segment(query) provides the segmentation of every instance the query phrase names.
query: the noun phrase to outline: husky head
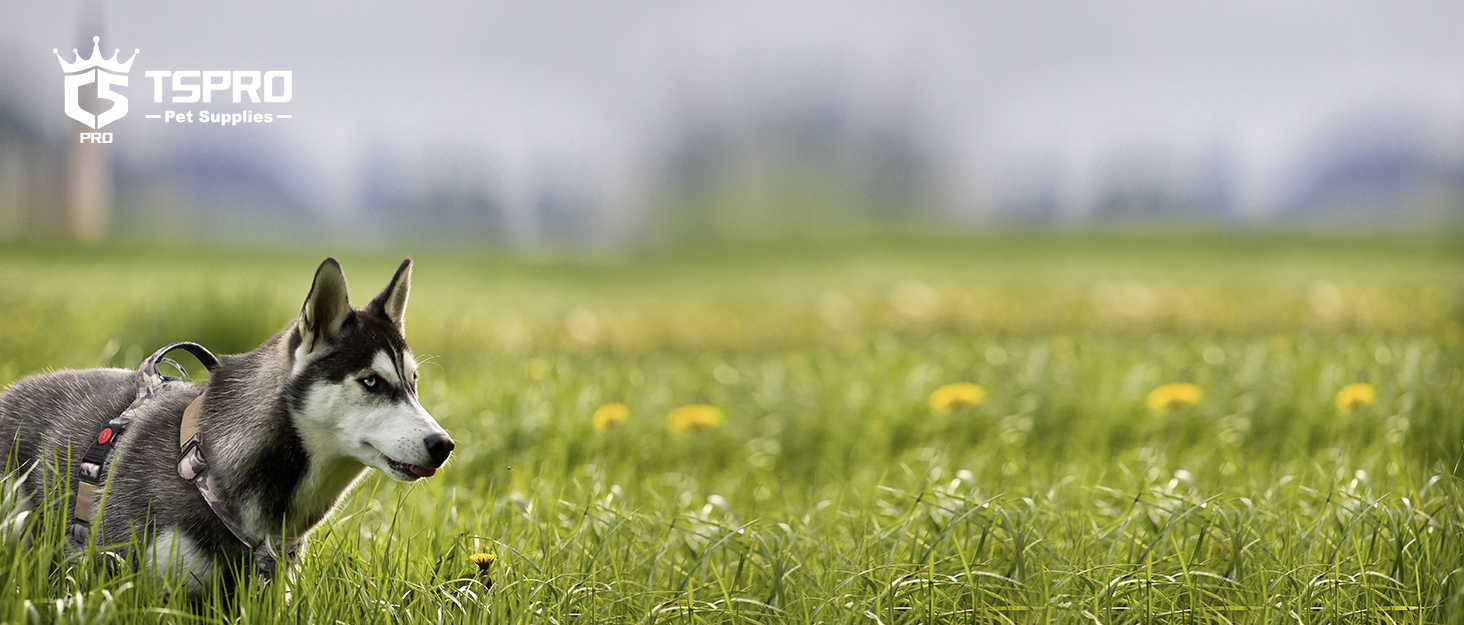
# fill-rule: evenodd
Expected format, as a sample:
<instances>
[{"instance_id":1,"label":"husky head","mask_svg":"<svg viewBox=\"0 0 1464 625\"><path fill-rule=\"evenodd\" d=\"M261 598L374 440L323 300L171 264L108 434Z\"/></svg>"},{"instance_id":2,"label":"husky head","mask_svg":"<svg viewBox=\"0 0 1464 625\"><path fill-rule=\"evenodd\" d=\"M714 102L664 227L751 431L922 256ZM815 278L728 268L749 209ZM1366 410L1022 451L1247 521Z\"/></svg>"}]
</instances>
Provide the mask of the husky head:
<instances>
[{"instance_id":1,"label":"husky head","mask_svg":"<svg viewBox=\"0 0 1464 625\"><path fill-rule=\"evenodd\" d=\"M404 339L404 315L408 299L411 259L404 260L387 287L362 310L350 305L345 278L337 261L328 257L319 267L289 343L293 358L287 397L296 429L311 456L326 458L350 458L399 480L410 481L430 476L445 463L455 444L417 399L417 365Z\"/></svg>"}]
</instances>

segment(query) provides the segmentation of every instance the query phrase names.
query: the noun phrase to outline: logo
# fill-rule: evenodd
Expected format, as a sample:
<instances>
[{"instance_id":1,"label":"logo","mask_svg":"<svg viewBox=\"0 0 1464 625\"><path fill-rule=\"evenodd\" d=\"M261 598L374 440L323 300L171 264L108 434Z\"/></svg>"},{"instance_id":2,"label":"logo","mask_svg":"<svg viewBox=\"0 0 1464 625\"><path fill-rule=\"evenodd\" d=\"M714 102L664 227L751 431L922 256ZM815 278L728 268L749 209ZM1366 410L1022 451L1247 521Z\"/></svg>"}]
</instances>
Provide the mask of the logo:
<instances>
[{"instance_id":1,"label":"logo","mask_svg":"<svg viewBox=\"0 0 1464 625\"><path fill-rule=\"evenodd\" d=\"M261 71L257 70L227 71L223 70L150 70L144 76L153 79L153 103L164 103L164 88L171 85L171 103L203 103L226 102L231 91L233 103L243 103L246 95L249 103L281 104L291 102L293 90L293 72L286 70ZM207 109L196 111L189 110L177 111L170 109L161 114L145 114L146 119L161 119L166 123L206 123L227 126L256 123L272 123L277 119L293 119L291 114L268 113L247 109L240 112L211 112Z\"/></svg>"},{"instance_id":2,"label":"logo","mask_svg":"<svg viewBox=\"0 0 1464 625\"><path fill-rule=\"evenodd\" d=\"M152 80L153 104L164 104L166 90L173 104L209 103L213 110L170 109L151 114L144 105L145 119L159 119L162 123L213 124L227 127L242 125L271 124L278 120L292 119L294 115L278 111L278 105L286 105L293 100L293 72L288 70L149 70L142 73ZM133 56L124 62L119 61L120 51L115 50L111 58L104 58L100 51L100 37L93 37L94 46L89 58L83 59L74 48L75 61L68 62L53 48L65 75L65 114L94 130L101 129L129 113L129 100L113 88L129 86L128 73L141 50L134 50ZM113 143L113 132L81 132L78 139L82 143ZM84 108L81 90L86 85L94 85L96 102L88 98ZM95 113L86 109L100 105L100 100L112 101L111 107ZM245 104L248 108L227 106L230 99L232 104Z\"/></svg>"},{"instance_id":3,"label":"logo","mask_svg":"<svg viewBox=\"0 0 1464 625\"><path fill-rule=\"evenodd\" d=\"M68 116L94 129L99 129L125 116L128 111L128 102L126 97L112 90L114 86L128 86L128 73L140 50L135 48L133 56L124 63L116 61L120 51L115 49L112 59L102 58L99 48L99 37L93 36L94 47L90 58L83 60L74 48L76 61L69 63L62 58L58 50L53 49L65 74L65 111ZM110 100L114 103L110 108L95 115L80 106L80 87L94 83L98 99Z\"/></svg>"}]
</instances>

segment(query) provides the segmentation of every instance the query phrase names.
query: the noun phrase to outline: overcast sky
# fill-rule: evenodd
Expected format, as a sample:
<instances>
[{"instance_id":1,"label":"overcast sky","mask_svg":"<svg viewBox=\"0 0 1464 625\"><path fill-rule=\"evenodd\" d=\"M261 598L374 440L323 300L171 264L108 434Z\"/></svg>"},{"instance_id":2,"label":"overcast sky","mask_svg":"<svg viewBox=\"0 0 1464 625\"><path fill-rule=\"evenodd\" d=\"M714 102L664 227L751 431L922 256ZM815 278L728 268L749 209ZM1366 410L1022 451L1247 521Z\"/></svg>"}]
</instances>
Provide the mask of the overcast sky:
<instances>
[{"instance_id":1,"label":"overcast sky","mask_svg":"<svg viewBox=\"0 0 1464 625\"><path fill-rule=\"evenodd\" d=\"M1006 180L1023 178L1049 182L1065 211L1083 211L1115 163L1156 159L1188 164L1222 160L1235 178L1239 210L1261 213L1287 201L1322 151L1357 129L1384 127L1413 136L1443 160L1464 157L1464 3L1436 1L1027 1L1023 2L709 1L315 2L264 0L248 3L107 1L102 17L103 48L141 49L127 92L133 111L116 125L117 150L143 163L188 148L238 146L270 156L284 174L326 211L353 212L368 151L377 148L404 155L472 154L509 195L549 170L577 170L611 195L630 202L688 118L733 122L748 109L812 99L840 101L856 124L903 120L942 162L950 192L975 207L1001 193ZM266 126L217 129L167 127L141 115L181 106L152 104L146 70L293 70L291 119ZM61 73L51 49L79 47L91 3L0 0L0 87L29 98L61 124Z\"/></svg>"}]
</instances>

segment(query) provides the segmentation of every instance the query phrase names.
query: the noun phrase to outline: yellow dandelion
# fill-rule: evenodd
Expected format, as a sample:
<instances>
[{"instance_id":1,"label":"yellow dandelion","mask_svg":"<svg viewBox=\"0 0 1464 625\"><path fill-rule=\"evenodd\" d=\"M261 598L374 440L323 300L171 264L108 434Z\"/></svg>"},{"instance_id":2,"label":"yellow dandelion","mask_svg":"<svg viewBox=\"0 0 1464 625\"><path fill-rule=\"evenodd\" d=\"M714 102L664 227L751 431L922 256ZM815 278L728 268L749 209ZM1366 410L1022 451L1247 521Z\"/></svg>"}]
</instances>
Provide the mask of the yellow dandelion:
<instances>
[{"instance_id":1,"label":"yellow dandelion","mask_svg":"<svg viewBox=\"0 0 1464 625\"><path fill-rule=\"evenodd\" d=\"M1203 396L1203 390L1198 386L1191 383L1171 383L1157 387L1148 395L1147 404L1150 410L1156 412L1165 412L1197 404Z\"/></svg>"},{"instance_id":2,"label":"yellow dandelion","mask_svg":"<svg viewBox=\"0 0 1464 625\"><path fill-rule=\"evenodd\" d=\"M1368 383L1358 382L1344 386L1336 395L1335 402L1338 410L1342 412L1349 412L1369 405L1376 399L1376 389Z\"/></svg>"},{"instance_id":3,"label":"yellow dandelion","mask_svg":"<svg viewBox=\"0 0 1464 625\"><path fill-rule=\"evenodd\" d=\"M469 556L469 561L476 565L479 569L479 573L483 575L487 574L497 559L496 555L488 553L476 553Z\"/></svg>"},{"instance_id":4,"label":"yellow dandelion","mask_svg":"<svg viewBox=\"0 0 1464 625\"><path fill-rule=\"evenodd\" d=\"M978 405L984 398L986 393L981 386L971 383L953 383L940 387L931 393L928 400L930 408L937 413L947 413L962 407Z\"/></svg>"},{"instance_id":5,"label":"yellow dandelion","mask_svg":"<svg viewBox=\"0 0 1464 625\"><path fill-rule=\"evenodd\" d=\"M542 358L532 358L527 365L527 372L529 377L535 381L540 381L546 379L549 375L551 371L551 366L549 362Z\"/></svg>"},{"instance_id":6,"label":"yellow dandelion","mask_svg":"<svg viewBox=\"0 0 1464 625\"><path fill-rule=\"evenodd\" d=\"M613 428L622 424L627 420L629 413L628 409L624 404L618 403L610 403L600 407L592 414L592 422L595 429L602 431Z\"/></svg>"},{"instance_id":7,"label":"yellow dandelion","mask_svg":"<svg viewBox=\"0 0 1464 625\"><path fill-rule=\"evenodd\" d=\"M667 414L666 421L667 428L673 433L682 434L719 427L723 423L725 416L722 410L714 406L703 404L692 404L679 407Z\"/></svg>"}]
</instances>

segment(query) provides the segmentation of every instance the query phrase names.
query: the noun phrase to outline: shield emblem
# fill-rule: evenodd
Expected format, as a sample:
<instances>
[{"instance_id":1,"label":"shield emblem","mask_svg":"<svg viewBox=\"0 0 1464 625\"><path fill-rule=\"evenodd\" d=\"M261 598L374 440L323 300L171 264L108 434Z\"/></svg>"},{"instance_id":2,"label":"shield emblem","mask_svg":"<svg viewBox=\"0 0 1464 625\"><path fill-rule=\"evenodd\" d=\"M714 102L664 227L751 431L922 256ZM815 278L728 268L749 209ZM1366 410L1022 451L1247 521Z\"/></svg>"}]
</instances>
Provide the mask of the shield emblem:
<instances>
[{"instance_id":1,"label":"shield emblem","mask_svg":"<svg viewBox=\"0 0 1464 625\"><path fill-rule=\"evenodd\" d=\"M99 48L99 37L93 36L94 47L90 57L83 60L74 48L75 61L69 63L61 57L58 50L53 49L65 74L65 111L68 116L94 129L99 129L126 115L128 108L127 98L113 90L113 87L124 87L128 85L127 73L140 50L134 50L133 56L125 62L118 62L119 50L115 51L110 59L102 57ZM80 103L80 93L82 86L95 84L97 99L112 101L112 106L97 114L87 110Z\"/></svg>"}]
</instances>

